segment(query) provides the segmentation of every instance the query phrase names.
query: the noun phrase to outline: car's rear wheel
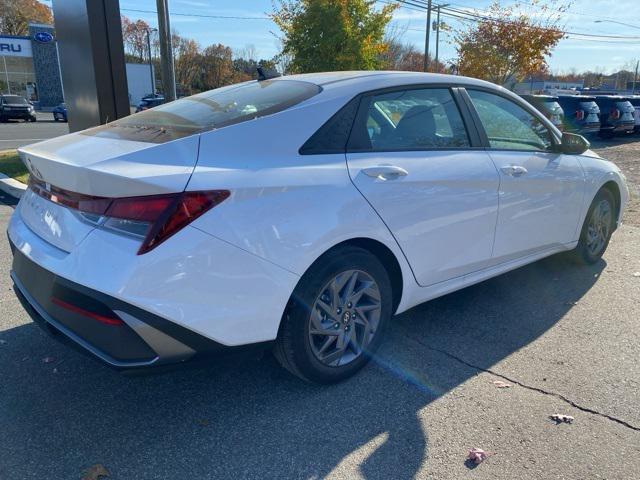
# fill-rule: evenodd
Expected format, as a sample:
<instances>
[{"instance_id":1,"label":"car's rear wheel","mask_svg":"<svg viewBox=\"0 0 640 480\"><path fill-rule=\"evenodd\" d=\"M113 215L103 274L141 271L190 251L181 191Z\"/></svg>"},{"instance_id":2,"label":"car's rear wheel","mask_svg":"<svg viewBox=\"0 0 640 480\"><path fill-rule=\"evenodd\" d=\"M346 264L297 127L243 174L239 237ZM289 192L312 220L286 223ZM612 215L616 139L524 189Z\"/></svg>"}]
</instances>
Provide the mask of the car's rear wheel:
<instances>
[{"instance_id":1,"label":"car's rear wheel","mask_svg":"<svg viewBox=\"0 0 640 480\"><path fill-rule=\"evenodd\" d=\"M283 319L274 353L282 365L291 372L304 380L321 383L334 383L353 375L365 365L381 342L384 330L392 314L392 289L388 274L380 261L366 250L356 247L346 247L331 251L317 261L303 277L293 295Z\"/></svg>"},{"instance_id":2,"label":"car's rear wheel","mask_svg":"<svg viewBox=\"0 0 640 480\"><path fill-rule=\"evenodd\" d=\"M582 264L594 264L600 259L606 250L615 227L616 217L616 204L612 193L608 189L604 188L598 192L589 209L582 228L579 242L575 250L571 251L573 259Z\"/></svg>"}]
</instances>

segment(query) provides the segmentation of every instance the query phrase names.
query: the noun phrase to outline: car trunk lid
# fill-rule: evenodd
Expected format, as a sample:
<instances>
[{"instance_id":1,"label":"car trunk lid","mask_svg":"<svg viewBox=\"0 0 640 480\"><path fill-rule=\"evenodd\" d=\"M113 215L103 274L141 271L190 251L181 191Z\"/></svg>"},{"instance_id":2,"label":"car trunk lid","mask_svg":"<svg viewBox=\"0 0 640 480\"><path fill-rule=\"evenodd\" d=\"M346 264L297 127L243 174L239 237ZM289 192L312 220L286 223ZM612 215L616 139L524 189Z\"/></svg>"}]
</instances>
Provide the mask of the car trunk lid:
<instances>
[{"instance_id":1,"label":"car trunk lid","mask_svg":"<svg viewBox=\"0 0 640 480\"><path fill-rule=\"evenodd\" d=\"M196 135L161 144L84 135L80 133L57 138L18 149L20 154L31 175L38 180L45 192L67 191L79 196L115 198L153 195L183 191L197 162L199 139ZM31 186L22 198L18 210L28 227L47 242L66 252L71 252L95 226L74 209L49 199L45 196L36 194Z\"/></svg>"}]
</instances>

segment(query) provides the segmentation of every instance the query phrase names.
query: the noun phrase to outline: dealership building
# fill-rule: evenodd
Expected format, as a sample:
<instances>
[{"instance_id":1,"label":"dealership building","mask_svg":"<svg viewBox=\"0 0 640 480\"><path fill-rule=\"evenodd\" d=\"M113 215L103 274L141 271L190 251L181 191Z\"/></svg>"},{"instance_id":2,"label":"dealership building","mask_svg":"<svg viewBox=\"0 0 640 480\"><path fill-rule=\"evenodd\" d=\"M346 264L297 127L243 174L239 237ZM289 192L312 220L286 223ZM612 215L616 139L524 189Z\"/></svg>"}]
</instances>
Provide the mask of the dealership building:
<instances>
[{"instance_id":1,"label":"dealership building","mask_svg":"<svg viewBox=\"0 0 640 480\"><path fill-rule=\"evenodd\" d=\"M63 101L63 94L57 50L53 27L49 25L29 24L29 36L0 36L0 93L20 95L35 103L36 107L45 108L54 107Z\"/></svg>"},{"instance_id":2,"label":"dealership building","mask_svg":"<svg viewBox=\"0 0 640 480\"><path fill-rule=\"evenodd\" d=\"M29 24L29 36L10 36L0 35L0 93L20 95L33 103L37 109L49 110L63 102L63 89L59 63L57 44L53 25ZM141 64L126 64L126 69L130 104L135 105L140 102L141 97L152 92L151 75L150 65Z\"/></svg>"}]
</instances>

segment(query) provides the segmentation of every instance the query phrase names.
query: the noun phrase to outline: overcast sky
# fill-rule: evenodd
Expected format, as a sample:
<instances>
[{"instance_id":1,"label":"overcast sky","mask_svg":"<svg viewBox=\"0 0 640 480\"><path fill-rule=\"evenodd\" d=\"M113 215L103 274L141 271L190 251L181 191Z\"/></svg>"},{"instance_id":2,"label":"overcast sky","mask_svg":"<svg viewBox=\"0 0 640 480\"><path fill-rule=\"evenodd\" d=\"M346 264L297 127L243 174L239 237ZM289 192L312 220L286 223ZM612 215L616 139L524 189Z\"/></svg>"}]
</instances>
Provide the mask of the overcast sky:
<instances>
[{"instance_id":1,"label":"overcast sky","mask_svg":"<svg viewBox=\"0 0 640 480\"><path fill-rule=\"evenodd\" d=\"M590 39L568 38L561 41L549 61L553 72L567 71L573 67L579 70L600 68L610 73L633 59L640 59L640 0L574 0L569 12L565 16L565 30L572 32L625 37L639 37L635 39L610 39L594 38ZM278 52L278 42L273 33L278 33L277 27L264 16L272 9L272 0L169 0L172 28L182 35L196 39L203 47L213 43L222 43L238 51L252 44L260 57L270 58ZM414 44L422 51L424 46L426 12L405 7L397 10L392 24L404 32L403 41ZM120 0L121 13L132 19L142 18L154 26L158 25L155 13L156 0ZM490 4L490 0L456 0L448 3L454 8L483 10ZM441 41L441 58L445 60L456 57L450 35L444 35ZM455 27L461 27L459 20L443 17L444 21ZM218 15L222 17L243 17L239 18L209 18L196 15ZM627 26L616 24L610 21L624 22L632 26ZM502 4L507 5L514 2L506 0ZM50 6L50 1L41 0ZM377 3L381 8L384 3Z\"/></svg>"}]
</instances>

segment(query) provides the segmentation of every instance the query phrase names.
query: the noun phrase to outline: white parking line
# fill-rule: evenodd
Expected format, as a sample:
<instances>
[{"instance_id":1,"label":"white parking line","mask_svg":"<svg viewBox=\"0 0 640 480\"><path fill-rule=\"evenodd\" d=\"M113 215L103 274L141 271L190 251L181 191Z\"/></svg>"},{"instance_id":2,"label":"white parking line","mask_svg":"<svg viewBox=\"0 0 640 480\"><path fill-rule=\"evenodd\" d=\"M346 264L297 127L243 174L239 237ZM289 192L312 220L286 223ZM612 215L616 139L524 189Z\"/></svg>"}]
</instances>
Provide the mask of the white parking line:
<instances>
[{"instance_id":1,"label":"white parking line","mask_svg":"<svg viewBox=\"0 0 640 480\"><path fill-rule=\"evenodd\" d=\"M12 142L31 141L37 141L44 140L46 139L38 138L36 139L14 139L6 140L8 139L0 140L0 142Z\"/></svg>"}]
</instances>

